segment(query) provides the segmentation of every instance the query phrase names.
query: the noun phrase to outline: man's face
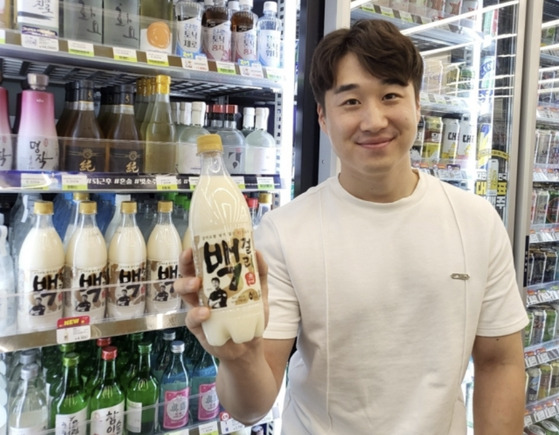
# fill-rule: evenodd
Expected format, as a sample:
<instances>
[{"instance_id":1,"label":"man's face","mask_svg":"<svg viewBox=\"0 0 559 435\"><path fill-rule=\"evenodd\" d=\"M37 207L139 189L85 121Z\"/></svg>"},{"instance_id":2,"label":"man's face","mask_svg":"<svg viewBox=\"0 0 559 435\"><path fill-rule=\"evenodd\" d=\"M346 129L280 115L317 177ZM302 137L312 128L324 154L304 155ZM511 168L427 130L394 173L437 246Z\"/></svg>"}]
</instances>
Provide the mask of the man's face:
<instances>
[{"instance_id":1,"label":"man's face","mask_svg":"<svg viewBox=\"0 0 559 435\"><path fill-rule=\"evenodd\" d=\"M334 87L326 92L324 107L318 106L319 122L322 130L328 135L336 153L341 162L341 177L348 174L355 178L354 183L359 183L378 175L396 174L410 167L409 151L415 140L420 113L420 109L412 83L404 86L371 76L360 64L355 54L349 53L339 61Z\"/></svg>"}]
</instances>

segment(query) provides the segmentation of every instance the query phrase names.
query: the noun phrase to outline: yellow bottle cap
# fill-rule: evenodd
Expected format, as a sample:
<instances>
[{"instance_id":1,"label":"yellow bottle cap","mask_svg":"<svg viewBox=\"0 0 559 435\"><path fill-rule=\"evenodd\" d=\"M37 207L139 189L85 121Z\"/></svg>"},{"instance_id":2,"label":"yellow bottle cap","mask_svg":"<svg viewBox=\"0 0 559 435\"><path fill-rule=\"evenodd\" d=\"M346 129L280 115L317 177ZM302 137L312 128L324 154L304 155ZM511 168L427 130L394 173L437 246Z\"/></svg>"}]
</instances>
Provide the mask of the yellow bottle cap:
<instances>
[{"instance_id":1,"label":"yellow bottle cap","mask_svg":"<svg viewBox=\"0 0 559 435\"><path fill-rule=\"evenodd\" d=\"M162 201L158 201L158 212L162 212L167 213L172 212L173 208L173 201L163 200Z\"/></svg>"},{"instance_id":2,"label":"yellow bottle cap","mask_svg":"<svg viewBox=\"0 0 559 435\"><path fill-rule=\"evenodd\" d=\"M134 201L123 201L121 204L121 213L128 214L132 214L137 212L137 203Z\"/></svg>"},{"instance_id":3,"label":"yellow bottle cap","mask_svg":"<svg viewBox=\"0 0 559 435\"><path fill-rule=\"evenodd\" d=\"M97 212L97 203L94 201L90 201L86 200L79 203L79 212L83 214L96 214Z\"/></svg>"},{"instance_id":4,"label":"yellow bottle cap","mask_svg":"<svg viewBox=\"0 0 559 435\"><path fill-rule=\"evenodd\" d=\"M73 195L73 199L79 201L89 200L89 193L87 192L74 192Z\"/></svg>"},{"instance_id":5,"label":"yellow bottle cap","mask_svg":"<svg viewBox=\"0 0 559 435\"><path fill-rule=\"evenodd\" d=\"M167 75L157 75L156 78L156 92L160 94L168 94L170 91L171 77Z\"/></svg>"},{"instance_id":6,"label":"yellow bottle cap","mask_svg":"<svg viewBox=\"0 0 559 435\"><path fill-rule=\"evenodd\" d=\"M221 152L223 149L222 143L221 136L217 134L205 134L207 135L202 135L197 138L197 147L198 153L211 152Z\"/></svg>"},{"instance_id":7,"label":"yellow bottle cap","mask_svg":"<svg viewBox=\"0 0 559 435\"><path fill-rule=\"evenodd\" d=\"M260 203L264 203L271 204L272 202L272 194L268 192L263 192L259 194L258 202L259 201Z\"/></svg>"},{"instance_id":8,"label":"yellow bottle cap","mask_svg":"<svg viewBox=\"0 0 559 435\"><path fill-rule=\"evenodd\" d=\"M34 212L35 214L44 215L52 215L54 211L53 205L53 201L38 201L34 203Z\"/></svg>"}]
</instances>

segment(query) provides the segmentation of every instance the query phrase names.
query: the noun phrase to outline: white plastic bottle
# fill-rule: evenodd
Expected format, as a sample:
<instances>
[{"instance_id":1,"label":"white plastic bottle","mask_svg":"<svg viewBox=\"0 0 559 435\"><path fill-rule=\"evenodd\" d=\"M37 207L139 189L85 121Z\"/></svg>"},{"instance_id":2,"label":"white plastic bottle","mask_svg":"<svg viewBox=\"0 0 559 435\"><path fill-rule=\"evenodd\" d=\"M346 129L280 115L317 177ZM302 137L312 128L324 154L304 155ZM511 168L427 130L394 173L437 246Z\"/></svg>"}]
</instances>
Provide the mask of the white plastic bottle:
<instances>
[{"instance_id":1,"label":"white plastic bottle","mask_svg":"<svg viewBox=\"0 0 559 435\"><path fill-rule=\"evenodd\" d=\"M39 201L34 203L35 223L23 241L18 258L18 282L17 291L19 295L18 304L18 328L19 332L56 328L57 320L62 317L63 309L62 299L63 277L65 258L63 244L52 223L53 205L52 201Z\"/></svg>"},{"instance_id":2,"label":"white plastic bottle","mask_svg":"<svg viewBox=\"0 0 559 435\"><path fill-rule=\"evenodd\" d=\"M79 205L79 218L77 227L68 243L66 254L64 286L66 290L65 294L64 317L88 315L93 323L98 322L104 318L105 312L107 274L107 248L103 237L96 223L97 203L93 201L81 201Z\"/></svg>"},{"instance_id":3,"label":"white plastic bottle","mask_svg":"<svg viewBox=\"0 0 559 435\"><path fill-rule=\"evenodd\" d=\"M15 293L15 286L14 267L12 258L9 254L7 239L7 227L0 224L0 336L7 335L15 332L16 321L15 310L16 306Z\"/></svg>"},{"instance_id":4,"label":"white plastic bottle","mask_svg":"<svg viewBox=\"0 0 559 435\"><path fill-rule=\"evenodd\" d=\"M148 239L147 248L147 282L148 280L146 307L148 313L162 313L180 309L181 299L174 290L173 283L178 276L178 260L183 246L178 232L172 221L173 201L158 201L158 220Z\"/></svg>"},{"instance_id":5,"label":"white plastic bottle","mask_svg":"<svg viewBox=\"0 0 559 435\"><path fill-rule=\"evenodd\" d=\"M263 16L259 18L257 23L258 59L262 66L278 68L281 64L281 22L277 17L277 3L274 1L265 1L263 8Z\"/></svg>"},{"instance_id":6,"label":"white plastic bottle","mask_svg":"<svg viewBox=\"0 0 559 435\"><path fill-rule=\"evenodd\" d=\"M259 107L255 109L255 130L247 136L245 141L246 145L246 168L245 173L250 174L276 174L276 143L273 136L267 131L269 111L268 108Z\"/></svg>"},{"instance_id":7,"label":"white plastic bottle","mask_svg":"<svg viewBox=\"0 0 559 435\"><path fill-rule=\"evenodd\" d=\"M120 225L117 229L110 243L108 255L109 273L109 290L107 298L107 317L118 319L132 318L142 316L145 310L145 294L146 244L141 232L136 223L135 217L137 210L137 203L133 201L122 201L121 206L122 217Z\"/></svg>"},{"instance_id":8,"label":"white plastic bottle","mask_svg":"<svg viewBox=\"0 0 559 435\"><path fill-rule=\"evenodd\" d=\"M257 36L256 25L258 20L258 16L252 12L253 0L239 0L240 10L232 14L231 19L231 25L232 61L237 62L240 60L253 61L257 61Z\"/></svg>"},{"instance_id":9,"label":"white plastic bottle","mask_svg":"<svg viewBox=\"0 0 559 435\"><path fill-rule=\"evenodd\" d=\"M219 135L211 134L198 137L198 149L201 156L202 167L199 181L194 191L190 209L189 228L192 235L192 244L197 274L203 280L199 298L211 311L211 316L202 325L209 343L215 346L223 345L229 338L238 344L262 335L264 328L264 313L252 231L252 221L245 198L235 182L228 173L223 160L221 139Z\"/></svg>"}]
</instances>

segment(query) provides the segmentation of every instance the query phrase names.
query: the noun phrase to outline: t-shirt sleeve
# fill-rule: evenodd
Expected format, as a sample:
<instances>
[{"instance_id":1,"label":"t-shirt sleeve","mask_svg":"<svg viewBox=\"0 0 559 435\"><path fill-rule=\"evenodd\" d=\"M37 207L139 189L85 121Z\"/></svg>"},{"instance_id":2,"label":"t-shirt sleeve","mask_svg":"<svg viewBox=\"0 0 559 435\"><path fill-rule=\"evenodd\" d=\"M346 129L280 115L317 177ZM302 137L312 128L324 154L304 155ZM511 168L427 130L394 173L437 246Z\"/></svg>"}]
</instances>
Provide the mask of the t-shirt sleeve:
<instances>
[{"instance_id":1,"label":"t-shirt sleeve","mask_svg":"<svg viewBox=\"0 0 559 435\"><path fill-rule=\"evenodd\" d=\"M287 269L282 241L271 217L272 213L267 213L255 231L255 246L262 254L268 266L268 288L269 320L264 333L264 338L275 339L288 339L297 337L301 315L300 317L299 304Z\"/></svg>"},{"instance_id":2,"label":"t-shirt sleeve","mask_svg":"<svg viewBox=\"0 0 559 435\"><path fill-rule=\"evenodd\" d=\"M521 297L517 282L513 259L511 244L505 227L495 211L493 218L493 230L491 234L492 239L490 245L487 284L478 324L477 335L490 337L507 335L517 332L525 327L529 323L525 307Z\"/></svg>"}]
</instances>

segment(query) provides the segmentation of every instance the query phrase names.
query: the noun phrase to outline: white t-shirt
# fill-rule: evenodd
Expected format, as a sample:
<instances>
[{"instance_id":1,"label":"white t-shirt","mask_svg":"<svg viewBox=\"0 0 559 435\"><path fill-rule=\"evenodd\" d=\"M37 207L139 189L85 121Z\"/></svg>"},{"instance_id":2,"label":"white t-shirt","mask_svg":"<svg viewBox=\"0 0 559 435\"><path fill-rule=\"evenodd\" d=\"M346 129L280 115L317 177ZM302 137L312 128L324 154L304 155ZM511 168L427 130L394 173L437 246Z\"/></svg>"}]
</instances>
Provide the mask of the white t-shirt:
<instances>
[{"instance_id":1,"label":"white t-shirt","mask_svg":"<svg viewBox=\"0 0 559 435\"><path fill-rule=\"evenodd\" d=\"M398 434L461 435L466 433L465 416L461 385L476 336L500 336L520 331L528 322L516 281L510 243L502 221L488 201L422 173L413 195L392 203L373 203L355 198L342 188L335 176L285 205L267 214L257 229L255 243L269 265L270 319L264 337L271 339L297 338L297 350L288 367L288 388L282 421L283 431L287 435L310 434Z\"/></svg>"}]
</instances>

